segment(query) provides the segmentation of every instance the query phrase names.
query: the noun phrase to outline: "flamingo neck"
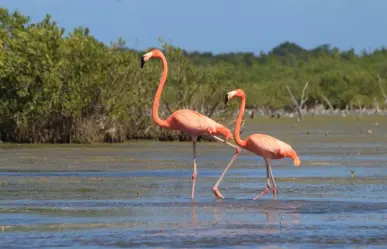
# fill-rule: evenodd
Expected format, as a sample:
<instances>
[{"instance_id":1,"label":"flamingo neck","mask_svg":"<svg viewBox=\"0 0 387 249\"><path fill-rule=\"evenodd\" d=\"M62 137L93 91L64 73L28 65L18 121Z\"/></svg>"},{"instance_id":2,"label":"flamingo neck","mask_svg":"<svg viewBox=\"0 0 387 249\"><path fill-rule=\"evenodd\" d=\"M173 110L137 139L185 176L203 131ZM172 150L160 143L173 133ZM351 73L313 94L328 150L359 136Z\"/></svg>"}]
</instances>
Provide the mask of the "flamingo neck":
<instances>
[{"instance_id":1,"label":"flamingo neck","mask_svg":"<svg viewBox=\"0 0 387 249\"><path fill-rule=\"evenodd\" d=\"M238 145L245 148L247 143L246 140L242 140L240 136L240 129L242 121L244 114L246 100L245 95L242 95L241 98L241 103L239 112L234 131L234 137L235 141Z\"/></svg>"},{"instance_id":2,"label":"flamingo neck","mask_svg":"<svg viewBox=\"0 0 387 249\"><path fill-rule=\"evenodd\" d=\"M152 117L155 123L159 126L163 128L168 128L171 126L170 125L166 120L162 120L159 116L158 112L159 110L159 104L161 96L166 80L168 72L168 65L165 57L161 52L160 58L162 62L163 66L163 70L161 76L160 81L155 97L152 110Z\"/></svg>"}]
</instances>

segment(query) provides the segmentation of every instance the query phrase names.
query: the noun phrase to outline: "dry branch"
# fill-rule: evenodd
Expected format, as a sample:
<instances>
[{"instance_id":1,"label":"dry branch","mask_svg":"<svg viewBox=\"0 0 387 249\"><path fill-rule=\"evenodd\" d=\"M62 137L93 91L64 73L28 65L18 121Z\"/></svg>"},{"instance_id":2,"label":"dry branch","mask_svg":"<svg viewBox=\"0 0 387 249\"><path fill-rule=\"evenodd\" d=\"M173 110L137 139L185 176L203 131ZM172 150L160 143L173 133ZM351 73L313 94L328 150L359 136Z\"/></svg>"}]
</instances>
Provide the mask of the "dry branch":
<instances>
[{"instance_id":1,"label":"dry branch","mask_svg":"<svg viewBox=\"0 0 387 249\"><path fill-rule=\"evenodd\" d=\"M376 98L377 97L373 97L374 107L377 113L380 113L380 108L379 103Z\"/></svg>"},{"instance_id":2,"label":"dry branch","mask_svg":"<svg viewBox=\"0 0 387 249\"><path fill-rule=\"evenodd\" d=\"M323 99L327 104L328 105L330 110L333 111L334 110L333 106L329 100L325 95L321 93L322 94L320 94Z\"/></svg>"},{"instance_id":3,"label":"dry branch","mask_svg":"<svg viewBox=\"0 0 387 249\"><path fill-rule=\"evenodd\" d=\"M300 101L298 102L292 92L288 85L286 85L287 90L290 96L292 101L295 106L296 107L299 118L299 120L303 120L302 111L304 105L308 99L307 89L308 87L308 81L307 81L304 86L302 92Z\"/></svg>"},{"instance_id":4,"label":"dry branch","mask_svg":"<svg viewBox=\"0 0 387 249\"><path fill-rule=\"evenodd\" d=\"M360 112L358 116L360 119L363 115L363 110L362 105L360 100L358 98L357 103L358 101L358 107Z\"/></svg>"},{"instance_id":5,"label":"dry branch","mask_svg":"<svg viewBox=\"0 0 387 249\"><path fill-rule=\"evenodd\" d=\"M386 106L387 102L387 96L382 85L381 78L379 74L377 76L378 80L378 84L383 97L384 97L384 103Z\"/></svg>"},{"instance_id":6,"label":"dry branch","mask_svg":"<svg viewBox=\"0 0 387 249\"><path fill-rule=\"evenodd\" d=\"M302 92L300 103L300 108L302 109L304 105L308 99L307 89L308 87L308 80L305 84L303 89Z\"/></svg>"}]
</instances>

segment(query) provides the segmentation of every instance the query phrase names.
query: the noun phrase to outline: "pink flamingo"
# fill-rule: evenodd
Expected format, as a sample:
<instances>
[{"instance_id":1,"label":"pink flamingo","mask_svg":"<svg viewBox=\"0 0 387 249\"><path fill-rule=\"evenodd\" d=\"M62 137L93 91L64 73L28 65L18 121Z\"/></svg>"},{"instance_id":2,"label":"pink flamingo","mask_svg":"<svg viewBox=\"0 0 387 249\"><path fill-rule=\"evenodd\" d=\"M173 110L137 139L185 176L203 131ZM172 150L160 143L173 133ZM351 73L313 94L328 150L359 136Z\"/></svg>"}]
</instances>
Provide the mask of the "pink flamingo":
<instances>
[{"instance_id":1,"label":"pink flamingo","mask_svg":"<svg viewBox=\"0 0 387 249\"><path fill-rule=\"evenodd\" d=\"M230 168L234 161L241 152L240 148L226 141L232 137L231 131L224 126L218 123L206 116L192 110L184 109L178 110L174 112L165 120L160 119L158 112L160 99L167 76L168 72L168 65L164 55L159 49L155 49L143 55L141 59L141 68L143 68L145 62L152 58L157 58L161 59L163 66L163 70L158 88L155 97L152 112L152 117L155 123L160 127L175 130L179 130L183 132L187 132L190 136L193 143L193 168L192 183L192 199L194 199L195 185L197 176L196 153L196 142L199 135L209 135L215 139L224 143L236 149L236 153L232 158L226 168L213 188L213 191L216 197L223 198L223 197L218 188L218 187L226 172ZM223 135L225 139L224 140L214 135Z\"/></svg>"},{"instance_id":2,"label":"pink flamingo","mask_svg":"<svg viewBox=\"0 0 387 249\"><path fill-rule=\"evenodd\" d=\"M288 144L275 138L268 135L262 134L255 134L248 136L244 141L240 137L240 128L244 113L246 100L245 94L242 89L237 89L230 92L225 96L225 104L234 97L241 97L241 104L239 114L235 125L234 136L235 141L237 145L264 158L266 164L267 178L267 187L256 197L253 199L256 200L269 192L271 188L270 184L270 180L274 186L272 187L274 198L275 200L277 195L278 190L273 176L270 164L270 160L273 159L291 158L293 160L294 166L299 166L300 162L299 158L295 150Z\"/></svg>"}]
</instances>

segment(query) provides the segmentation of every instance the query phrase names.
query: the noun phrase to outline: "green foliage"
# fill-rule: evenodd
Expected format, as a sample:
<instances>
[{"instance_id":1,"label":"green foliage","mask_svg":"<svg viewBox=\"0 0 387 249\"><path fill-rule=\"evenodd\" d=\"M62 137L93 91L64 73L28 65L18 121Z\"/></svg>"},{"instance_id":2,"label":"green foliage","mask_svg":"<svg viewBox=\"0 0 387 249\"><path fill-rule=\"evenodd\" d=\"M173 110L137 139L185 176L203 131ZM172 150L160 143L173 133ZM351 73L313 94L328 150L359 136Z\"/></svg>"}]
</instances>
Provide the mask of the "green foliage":
<instances>
[{"instance_id":1,"label":"green foliage","mask_svg":"<svg viewBox=\"0 0 387 249\"><path fill-rule=\"evenodd\" d=\"M10 13L5 9L0 9L0 113L1 117L0 124L1 140L23 142L95 142L105 140L121 141L125 139L142 138L177 139L180 134L160 129L154 124L150 116L155 91L157 87L161 69L161 62L153 59L142 71L139 66L141 53L125 49L125 42L122 38L108 46L96 40L90 33L89 29L80 27L65 35L48 14L40 23L30 23L28 18L18 12ZM221 84L230 89L234 87L232 83L224 74L221 67L201 68L192 65L180 49L161 41L166 56L170 66L168 81L162 98L161 115L165 117L180 108L196 109L219 120L225 117L224 113L218 115L222 108L223 92L218 91Z\"/></svg>"},{"instance_id":2,"label":"green foliage","mask_svg":"<svg viewBox=\"0 0 387 249\"><path fill-rule=\"evenodd\" d=\"M161 62L152 59L141 71L139 64L140 56L146 51L134 51L125 47L125 42L121 37L114 43L107 45L100 42L93 37L88 28L80 27L67 34L47 15L40 23L31 23L29 18L16 11L12 13L0 7L0 139L4 141L31 142L94 142L106 140L119 141L136 138L185 139L179 133L159 128L152 122L151 109L161 70ZM309 81L309 97L307 105L314 105L317 100L323 103L322 95L326 96L335 107L343 108L351 104L371 107L374 103L374 98L382 104L384 100L381 92L377 75L381 77L380 84L387 90L387 86L383 78L387 78L387 50L383 48L368 54L356 55L353 50L343 51L324 45L308 50L289 42L282 43L267 54L261 52L258 57L251 53L235 53L215 55L211 53L187 52L170 44L160 40L169 65L169 74L160 105L160 116L164 118L180 108L195 109L202 113L222 122L236 110L237 102L231 102L232 107L224 109L223 100L225 92L242 87L247 93L247 105L251 107L264 106L271 108L281 108L292 104L284 85L288 85L298 97L305 82Z\"/></svg>"},{"instance_id":3,"label":"green foliage","mask_svg":"<svg viewBox=\"0 0 387 249\"><path fill-rule=\"evenodd\" d=\"M309 95L307 106L313 106L317 101L326 104L322 96L326 96L335 108L344 108L348 105L367 107L374 107L373 97L383 106L384 99L378 83L377 74L382 78L387 78L387 51L384 47L368 54L356 55L353 49L346 51L340 51L336 48L331 48L325 44L310 50L306 50L294 43L284 42L265 55L262 51L257 57L251 53L235 53L216 55L205 53L185 53L192 63L198 66L203 65L211 67L230 65L230 77L238 82L238 86L248 92L247 105L252 107L265 106L273 108L281 108L291 104L285 85L289 85L298 98L306 81L309 82ZM382 87L386 89L386 82L381 80Z\"/></svg>"}]
</instances>

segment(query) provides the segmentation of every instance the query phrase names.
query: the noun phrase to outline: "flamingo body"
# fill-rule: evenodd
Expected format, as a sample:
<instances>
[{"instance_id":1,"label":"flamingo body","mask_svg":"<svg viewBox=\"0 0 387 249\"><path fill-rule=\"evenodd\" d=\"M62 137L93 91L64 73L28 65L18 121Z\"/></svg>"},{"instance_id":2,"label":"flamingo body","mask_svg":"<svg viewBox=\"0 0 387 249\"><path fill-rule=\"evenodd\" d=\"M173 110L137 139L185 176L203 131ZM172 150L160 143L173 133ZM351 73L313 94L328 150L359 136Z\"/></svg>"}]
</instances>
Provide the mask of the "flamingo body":
<instances>
[{"instance_id":1,"label":"flamingo body","mask_svg":"<svg viewBox=\"0 0 387 249\"><path fill-rule=\"evenodd\" d=\"M292 147L288 144L280 140L268 135L264 134L254 134L246 137L246 144L243 148L260 156L264 158L265 160L274 159L290 158L294 160L294 165L299 167L300 162L298 157L296 153Z\"/></svg>"},{"instance_id":2,"label":"flamingo body","mask_svg":"<svg viewBox=\"0 0 387 249\"><path fill-rule=\"evenodd\" d=\"M209 134L210 135L220 135L224 136L227 141L232 135L231 131L224 126L218 123L204 115L192 110L185 109L181 109L176 111L172 113L172 115L167 118L166 122L169 123L171 129L189 133L193 140L196 139L197 136Z\"/></svg>"}]
</instances>

